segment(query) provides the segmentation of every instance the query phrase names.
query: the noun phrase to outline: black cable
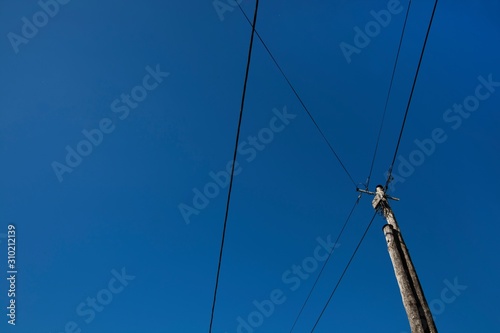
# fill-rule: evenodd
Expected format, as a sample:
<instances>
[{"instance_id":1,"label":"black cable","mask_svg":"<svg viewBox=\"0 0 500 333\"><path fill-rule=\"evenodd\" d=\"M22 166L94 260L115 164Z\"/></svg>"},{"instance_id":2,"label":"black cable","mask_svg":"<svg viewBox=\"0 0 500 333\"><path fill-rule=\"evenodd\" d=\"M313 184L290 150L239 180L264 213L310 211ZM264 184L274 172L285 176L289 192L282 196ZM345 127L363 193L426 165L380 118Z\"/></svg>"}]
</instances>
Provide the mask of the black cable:
<instances>
[{"instance_id":1,"label":"black cable","mask_svg":"<svg viewBox=\"0 0 500 333\"><path fill-rule=\"evenodd\" d=\"M353 178L338 155L333 147L328 140L323 132L310 112L304 103L296 90L282 69L266 44L261 37L259 33L256 30L255 32L258 38L264 47L274 63L284 78L301 105L308 115L311 120L326 143L353 184L356 186L356 184ZM250 24L252 24L250 20L238 2L237 3L239 8L242 13Z\"/></svg>"},{"instance_id":2,"label":"black cable","mask_svg":"<svg viewBox=\"0 0 500 333\"><path fill-rule=\"evenodd\" d=\"M370 168L369 175L366 182L366 189L368 190L371 177L379 145L381 135L386 114L388 104L393 85L394 78L396 69L398 62L399 57L403 39L408 18L411 5L411 0L408 2L408 7L400 39L396 57L391 77L389 89L386 98L383 114L379 130L374 152L372 159Z\"/></svg>"},{"instance_id":3,"label":"black cable","mask_svg":"<svg viewBox=\"0 0 500 333\"><path fill-rule=\"evenodd\" d=\"M228 217L233 181L235 164L237 156L237 150L239 141L241 125L248 78L253 46L253 42L257 17L259 0L256 0L256 2L249 48L246 69L244 82L241 103L236 138L231 171L225 215L219 256L218 265L215 284L213 301L210 320L209 333L212 333L212 328L214 316L219 281L223 251Z\"/></svg>"},{"instance_id":4,"label":"black cable","mask_svg":"<svg viewBox=\"0 0 500 333\"><path fill-rule=\"evenodd\" d=\"M434 6L428 27L424 41L418 64L414 78L410 94L406 108L404 117L402 125L396 147L392 162L389 171L385 187L386 193L388 188L389 184L392 180L392 171L397 155L400 143L405 126L406 121L409 109L414 91L418 76L422 61L430 31L433 21L438 1L436 0Z\"/></svg>"},{"instance_id":5,"label":"black cable","mask_svg":"<svg viewBox=\"0 0 500 333\"><path fill-rule=\"evenodd\" d=\"M301 308L291 328L290 333L292 332L307 303L315 287L321 276L323 271L327 264L335 249L335 246L329 253L327 258L322 267L310 291ZM336 239L334 243L335 244L337 244L352 215L360 200L361 196L361 195L362 194L358 195L357 199L353 206Z\"/></svg>"},{"instance_id":6,"label":"black cable","mask_svg":"<svg viewBox=\"0 0 500 333\"><path fill-rule=\"evenodd\" d=\"M375 217L377 213L375 212L360 240L345 268L339 279L332 292L315 323L311 331L311 333L313 333L322 316L324 313L336 291L341 282L351 263L354 258L364 239L373 222Z\"/></svg>"}]
</instances>

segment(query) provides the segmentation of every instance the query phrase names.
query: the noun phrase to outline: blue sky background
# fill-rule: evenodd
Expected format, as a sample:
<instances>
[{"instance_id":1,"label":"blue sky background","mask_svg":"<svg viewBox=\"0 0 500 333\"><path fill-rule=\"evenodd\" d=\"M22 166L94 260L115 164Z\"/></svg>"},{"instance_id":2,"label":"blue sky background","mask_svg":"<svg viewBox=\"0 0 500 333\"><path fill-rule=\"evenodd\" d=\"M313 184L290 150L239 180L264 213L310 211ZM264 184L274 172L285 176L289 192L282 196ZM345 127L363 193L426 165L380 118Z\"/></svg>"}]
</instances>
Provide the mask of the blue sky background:
<instances>
[{"instance_id":1,"label":"blue sky background","mask_svg":"<svg viewBox=\"0 0 500 333\"><path fill-rule=\"evenodd\" d=\"M237 8L219 17L211 1L69 1L16 53L7 35L11 32L20 35L24 16L31 20L42 7L35 1L0 1L0 86L3 96L0 111L0 232L6 233L9 223L17 229L17 326L7 325L7 281L0 282L1 330L7 332L64 332L66 324L73 321L82 332L204 332L208 329L227 192L227 187L186 224L177 206L182 203L192 205L194 188L202 189L211 179L208 173L223 170L232 156L251 27ZM434 316L440 332L500 332L498 305L500 272L497 259L499 163L500 87L454 130L443 118L445 111L474 93L480 75L500 82L500 28L498 0L462 1L441 0L438 5L399 152L406 160L417 147L413 141L430 138L433 130L441 127L448 138L391 193L402 200L393 205L429 302L446 305ZM294 292L282 279L282 274L314 253L317 237L336 237L357 196L354 188L258 40L254 46L241 135L241 141L269 126L275 108L297 115L249 164L240 153L242 172L235 178L213 332L237 332L238 316L245 318L256 309L251 302L269 299L271 290L281 289L287 299L254 332L288 332L319 270L315 270ZM387 1L338 1L261 1L256 27L354 178L361 184L367 177L408 2L402 1L403 10L348 64L338 44L353 43L355 25L362 28L374 18L369 13L387 8ZM378 216L315 332L409 332L409 328L381 229L385 221ZM385 183L384 173L390 164L434 1L413 1L371 183ZM309 332L373 214L370 197L364 195L294 332ZM116 128L60 183L50 163L64 162L67 144L75 149L85 130L96 129L103 118L110 118ZM170 74L122 121L109 105L143 81L147 68L158 66ZM78 305L107 287L115 271L124 269L135 278L88 323L76 311ZM442 303L442 293L454 279L468 287L449 304ZM7 247L2 237L0 266L6 272ZM251 16L254 2L244 0L241 5Z\"/></svg>"}]
</instances>

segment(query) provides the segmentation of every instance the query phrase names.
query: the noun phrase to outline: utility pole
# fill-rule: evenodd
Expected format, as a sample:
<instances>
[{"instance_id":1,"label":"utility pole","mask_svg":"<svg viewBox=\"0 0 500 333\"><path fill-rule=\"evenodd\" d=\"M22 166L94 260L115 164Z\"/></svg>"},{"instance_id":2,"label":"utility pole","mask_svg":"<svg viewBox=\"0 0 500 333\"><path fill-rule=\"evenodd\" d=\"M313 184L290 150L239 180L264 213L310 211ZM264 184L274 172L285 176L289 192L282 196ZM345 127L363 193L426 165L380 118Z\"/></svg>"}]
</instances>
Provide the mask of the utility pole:
<instances>
[{"instance_id":1,"label":"utility pole","mask_svg":"<svg viewBox=\"0 0 500 333\"><path fill-rule=\"evenodd\" d=\"M415 269L402 236L397 222L387 199L399 200L399 199L387 196L382 185L377 185L375 193L365 190L357 189L357 191L374 195L372 203L373 208L384 216L388 223L382 228L387 242L388 250L400 290L404 307L406 311L412 333L438 333L433 318L426 300Z\"/></svg>"}]
</instances>

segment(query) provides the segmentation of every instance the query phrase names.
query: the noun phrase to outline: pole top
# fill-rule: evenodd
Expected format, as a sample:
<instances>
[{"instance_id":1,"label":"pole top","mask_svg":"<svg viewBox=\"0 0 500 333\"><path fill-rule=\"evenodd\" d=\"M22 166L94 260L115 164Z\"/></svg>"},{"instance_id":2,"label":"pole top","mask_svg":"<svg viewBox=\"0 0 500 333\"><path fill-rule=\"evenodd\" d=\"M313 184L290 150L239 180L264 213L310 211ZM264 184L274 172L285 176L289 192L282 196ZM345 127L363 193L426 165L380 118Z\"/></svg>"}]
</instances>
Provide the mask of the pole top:
<instances>
[{"instance_id":1,"label":"pole top","mask_svg":"<svg viewBox=\"0 0 500 333\"><path fill-rule=\"evenodd\" d=\"M385 194L384 187L381 185L377 185L376 188L376 192L369 191L364 189L356 188L356 191L359 192L368 194L376 196L377 194L382 196L388 199L399 201L400 199L395 197L389 196Z\"/></svg>"},{"instance_id":2,"label":"pole top","mask_svg":"<svg viewBox=\"0 0 500 333\"><path fill-rule=\"evenodd\" d=\"M377 210L379 208L379 204L383 201L387 201L387 199L396 200L394 201L399 201L399 199L385 194L384 186L383 186L379 184L379 185L376 186L376 192L372 192L364 189L356 188L356 191L359 192L369 194L374 196L374 200L373 198L372 203L373 208Z\"/></svg>"}]
</instances>

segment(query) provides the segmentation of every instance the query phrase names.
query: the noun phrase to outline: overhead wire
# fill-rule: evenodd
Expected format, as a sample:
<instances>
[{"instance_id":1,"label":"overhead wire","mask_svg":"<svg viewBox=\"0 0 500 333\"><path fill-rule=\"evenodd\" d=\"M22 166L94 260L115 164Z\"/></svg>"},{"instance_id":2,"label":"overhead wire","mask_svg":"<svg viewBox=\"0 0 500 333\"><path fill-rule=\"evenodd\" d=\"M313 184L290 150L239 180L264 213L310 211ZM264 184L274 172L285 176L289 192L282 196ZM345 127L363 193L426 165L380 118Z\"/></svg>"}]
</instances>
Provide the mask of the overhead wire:
<instances>
[{"instance_id":1,"label":"overhead wire","mask_svg":"<svg viewBox=\"0 0 500 333\"><path fill-rule=\"evenodd\" d=\"M295 88L277 61L265 42L256 30L255 33L269 55L271 59L276 66L279 71L282 75L290 88L309 117L327 145L352 183L356 186L356 183L338 154L333 147L309 110L305 104ZM249 18L237 0L238 7L248 22L252 24Z\"/></svg>"},{"instance_id":2,"label":"overhead wire","mask_svg":"<svg viewBox=\"0 0 500 333\"><path fill-rule=\"evenodd\" d=\"M378 212L375 212L369 223L366 228L362 236L349 260L337 282L327 301L317 319L310 333L313 333L317 326L324 313L335 293L339 286L349 267L353 260L363 241L373 222L377 213Z\"/></svg>"},{"instance_id":3,"label":"overhead wire","mask_svg":"<svg viewBox=\"0 0 500 333\"><path fill-rule=\"evenodd\" d=\"M411 91L405 112L405 113L394 155L389 172L385 188L387 188L391 180L392 170L397 154L401 140L413 94L418 76L429 35L438 2L438 0L435 0L434 6L422 49L420 56ZM377 212L375 212L352 255L326 303L316 321L311 331L313 333L330 302L334 295L361 245L377 214ZM375 151L374 156L367 181L367 187L370 178L377 149L381 130L380 128ZM403 30L400 41L400 45L398 49L398 57L404 33L404 27ZM391 80L391 88L393 81L394 73L397 63L397 58L396 61ZM405 27L408 16L409 7L405 19ZM387 108L387 101L389 97L387 97L386 106ZM385 116L385 109L384 113L383 120ZM388 95L390 95L390 90Z\"/></svg>"},{"instance_id":4,"label":"overhead wire","mask_svg":"<svg viewBox=\"0 0 500 333\"><path fill-rule=\"evenodd\" d=\"M246 87L250 58L254 35L255 34L260 41L289 86L301 105L304 109L348 177L356 187L356 183L337 153L316 121L291 82L256 29L255 25L257 14L258 4L257 0L253 23L252 22L238 2L236 2L243 15L252 26L252 33L243 94L234 157L236 161L237 148ZM385 186L386 190L391 180L392 171L400 144L413 94L418 76L438 1L436 0L425 38L411 90L394 155L388 175L387 181ZM368 187L376 157L386 113L388 102L391 92L403 38L407 22L409 10L411 5L411 0L410 0L405 19L401 35L396 58L391 77L390 85L386 100L381 123L366 185ZM376 215L375 213L369 223L334 288L310 332L313 333L340 284L354 258L373 222ZM209 332L212 332L212 327L216 298L225 235L234 170L234 162L233 165L230 181L224 226L215 288ZM325 262L295 321L290 332L293 330L321 275L333 251L332 251ZM359 202L359 196L355 203L337 238L337 242L344 230L355 208Z\"/></svg>"},{"instance_id":5,"label":"overhead wire","mask_svg":"<svg viewBox=\"0 0 500 333\"><path fill-rule=\"evenodd\" d=\"M378 150L379 144L384 123L389 100L391 93L396 70L399 58L401 48L406 27L410 9L411 5L411 0L409 0L408 6L400 38L396 57L392 72L390 83L388 91L386 98L382 119L380 125L375 147L372 159L368 177L366 183L366 190L368 190L371 177Z\"/></svg>"},{"instance_id":6,"label":"overhead wire","mask_svg":"<svg viewBox=\"0 0 500 333\"><path fill-rule=\"evenodd\" d=\"M395 162L399 148L402 136L404 131L409 109L412 99L416 84L418 78L419 72L425 51L429 35L432 25L435 14L436 8L439 0L436 0L433 9L432 13L427 30L419 60L413 82L406 108L405 113L402 124L397 143L391 165L388 174L385 186L385 190L387 191L389 185L392 180L392 173Z\"/></svg>"},{"instance_id":7,"label":"overhead wire","mask_svg":"<svg viewBox=\"0 0 500 333\"><path fill-rule=\"evenodd\" d=\"M294 330L295 326L312 294L328 262L333 254L335 250L335 246L329 253L327 258L323 264L321 269L303 304L290 330L290 333ZM355 209L359 203L362 194L359 194L355 202L336 239L333 243L337 245Z\"/></svg>"},{"instance_id":8,"label":"overhead wire","mask_svg":"<svg viewBox=\"0 0 500 333\"><path fill-rule=\"evenodd\" d=\"M233 157L233 161L231 169L229 186L223 228L218 263L213 299L212 306L209 329L209 333L212 332L213 323L219 282L223 252L227 225L229 211L234 175L235 164L237 157L237 152L239 141L244 106L251 59L257 17L258 11L259 0L256 0L255 8L252 26L248 55L243 88L241 102L239 117L234 150Z\"/></svg>"}]
</instances>

